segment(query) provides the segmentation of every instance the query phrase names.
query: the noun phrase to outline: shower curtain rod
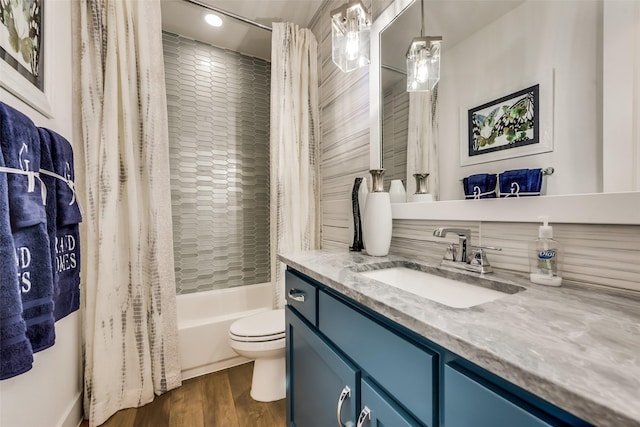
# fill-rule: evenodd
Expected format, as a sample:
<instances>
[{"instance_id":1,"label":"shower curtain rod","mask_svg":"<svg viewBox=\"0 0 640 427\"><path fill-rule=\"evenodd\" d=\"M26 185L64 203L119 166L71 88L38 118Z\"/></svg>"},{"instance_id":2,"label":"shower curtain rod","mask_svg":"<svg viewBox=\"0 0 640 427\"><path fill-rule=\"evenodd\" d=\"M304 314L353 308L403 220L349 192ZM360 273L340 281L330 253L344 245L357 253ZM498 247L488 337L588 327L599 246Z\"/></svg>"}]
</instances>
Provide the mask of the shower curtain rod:
<instances>
[{"instance_id":1,"label":"shower curtain rod","mask_svg":"<svg viewBox=\"0 0 640 427\"><path fill-rule=\"evenodd\" d=\"M198 6L219 13L228 17L242 22L259 28L268 31L272 31L272 28L268 26L254 21L237 14L221 9L215 6L210 5L196 0L182 0L196 6Z\"/></svg>"}]
</instances>

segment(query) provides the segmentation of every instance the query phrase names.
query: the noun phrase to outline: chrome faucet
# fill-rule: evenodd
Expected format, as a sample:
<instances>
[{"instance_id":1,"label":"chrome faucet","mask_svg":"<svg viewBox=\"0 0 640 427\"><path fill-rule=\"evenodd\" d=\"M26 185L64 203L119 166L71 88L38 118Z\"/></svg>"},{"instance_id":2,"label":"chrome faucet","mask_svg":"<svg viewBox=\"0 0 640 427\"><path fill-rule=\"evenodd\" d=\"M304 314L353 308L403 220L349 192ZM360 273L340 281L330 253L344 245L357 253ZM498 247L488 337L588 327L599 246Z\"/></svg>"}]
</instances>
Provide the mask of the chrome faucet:
<instances>
[{"instance_id":1,"label":"chrome faucet","mask_svg":"<svg viewBox=\"0 0 640 427\"><path fill-rule=\"evenodd\" d=\"M450 244L441 262L441 265L451 267L482 273L490 273L492 269L485 254L484 249L501 251L501 248L479 246L475 247L471 246L471 230L467 228L442 227L434 229L433 236L443 238L450 233L457 234L459 240L457 244ZM471 256L468 255L471 251Z\"/></svg>"},{"instance_id":2,"label":"chrome faucet","mask_svg":"<svg viewBox=\"0 0 640 427\"><path fill-rule=\"evenodd\" d=\"M458 262L468 262L467 247L467 242L469 242L471 238L471 230L464 228L452 228L442 227L434 230L433 235L436 237L440 237L444 238L448 233L454 233L458 235L459 241L458 245L458 249L456 252L452 246L452 255L453 261Z\"/></svg>"}]
</instances>

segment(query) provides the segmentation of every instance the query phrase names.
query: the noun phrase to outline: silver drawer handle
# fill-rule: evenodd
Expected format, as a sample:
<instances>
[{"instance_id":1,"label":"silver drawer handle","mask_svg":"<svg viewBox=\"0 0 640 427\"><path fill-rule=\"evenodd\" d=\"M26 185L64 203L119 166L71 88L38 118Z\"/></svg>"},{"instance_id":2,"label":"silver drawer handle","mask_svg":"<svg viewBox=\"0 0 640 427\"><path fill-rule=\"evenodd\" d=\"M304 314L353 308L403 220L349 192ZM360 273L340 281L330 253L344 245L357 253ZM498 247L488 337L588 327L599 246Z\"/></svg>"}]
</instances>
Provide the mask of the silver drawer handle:
<instances>
[{"instance_id":1,"label":"silver drawer handle","mask_svg":"<svg viewBox=\"0 0 640 427\"><path fill-rule=\"evenodd\" d=\"M290 289L288 293L288 297L293 300L296 301L304 303L305 299L304 292L293 288L291 289Z\"/></svg>"},{"instance_id":2,"label":"silver drawer handle","mask_svg":"<svg viewBox=\"0 0 640 427\"><path fill-rule=\"evenodd\" d=\"M365 406L360 413L357 422L357 426L355 427L362 427L365 421L369 420L370 422L371 418L371 410L366 406Z\"/></svg>"},{"instance_id":3,"label":"silver drawer handle","mask_svg":"<svg viewBox=\"0 0 640 427\"><path fill-rule=\"evenodd\" d=\"M342 423L341 418L341 412L343 403L346 399L351 397L351 391L350 389L346 384L339 397L337 407L337 416L338 426L341 427L345 427L345 424Z\"/></svg>"}]
</instances>

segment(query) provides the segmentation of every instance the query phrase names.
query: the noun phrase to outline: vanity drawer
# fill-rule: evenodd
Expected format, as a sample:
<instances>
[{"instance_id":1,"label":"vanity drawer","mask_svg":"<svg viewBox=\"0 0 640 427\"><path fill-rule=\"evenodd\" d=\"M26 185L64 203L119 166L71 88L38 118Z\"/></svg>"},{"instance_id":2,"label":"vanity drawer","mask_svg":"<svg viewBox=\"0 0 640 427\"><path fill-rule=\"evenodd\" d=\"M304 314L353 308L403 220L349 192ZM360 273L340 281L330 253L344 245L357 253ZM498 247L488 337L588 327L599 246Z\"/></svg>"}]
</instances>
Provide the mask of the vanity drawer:
<instances>
[{"instance_id":1,"label":"vanity drawer","mask_svg":"<svg viewBox=\"0 0 640 427\"><path fill-rule=\"evenodd\" d=\"M307 320L312 324L316 326L317 300L317 288L311 283L296 275L290 271L285 271L285 293L287 305L293 308Z\"/></svg>"},{"instance_id":2,"label":"vanity drawer","mask_svg":"<svg viewBox=\"0 0 640 427\"><path fill-rule=\"evenodd\" d=\"M373 379L386 393L401 403L404 408L422 422L429 426L436 425L435 420L437 405L434 382L437 365L437 355L426 350L401 337L391 330L362 313L320 290L318 298L318 329L363 370L363 375Z\"/></svg>"},{"instance_id":3,"label":"vanity drawer","mask_svg":"<svg viewBox=\"0 0 640 427\"><path fill-rule=\"evenodd\" d=\"M463 369L447 364L444 368L444 419L446 427L467 427L471 425L478 427L512 426L525 427L540 427L563 426L567 425L541 413L534 415L535 409L525 410L523 406L529 406L524 402L519 402L518 399L507 394L494 389L491 385Z\"/></svg>"}]
</instances>

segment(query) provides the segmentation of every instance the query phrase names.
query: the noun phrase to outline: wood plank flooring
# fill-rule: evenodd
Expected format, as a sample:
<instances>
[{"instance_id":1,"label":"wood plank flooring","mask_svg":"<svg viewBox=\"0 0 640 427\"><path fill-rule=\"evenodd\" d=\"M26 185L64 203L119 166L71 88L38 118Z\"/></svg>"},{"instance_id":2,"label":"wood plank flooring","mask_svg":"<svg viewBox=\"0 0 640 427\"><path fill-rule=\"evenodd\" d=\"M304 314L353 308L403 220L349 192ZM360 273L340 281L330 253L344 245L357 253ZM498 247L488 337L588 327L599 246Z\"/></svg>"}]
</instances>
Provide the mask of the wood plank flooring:
<instances>
[{"instance_id":1,"label":"wood plank flooring","mask_svg":"<svg viewBox=\"0 0 640 427\"><path fill-rule=\"evenodd\" d=\"M253 368L253 362L185 381L182 386L163 395L156 397L154 401L142 407L122 410L115 414L101 426L109 427L284 427L286 423L286 399L268 403L254 401L249 395ZM84 420L80 427L88 427L88 421Z\"/></svg>"}]
</instances>

